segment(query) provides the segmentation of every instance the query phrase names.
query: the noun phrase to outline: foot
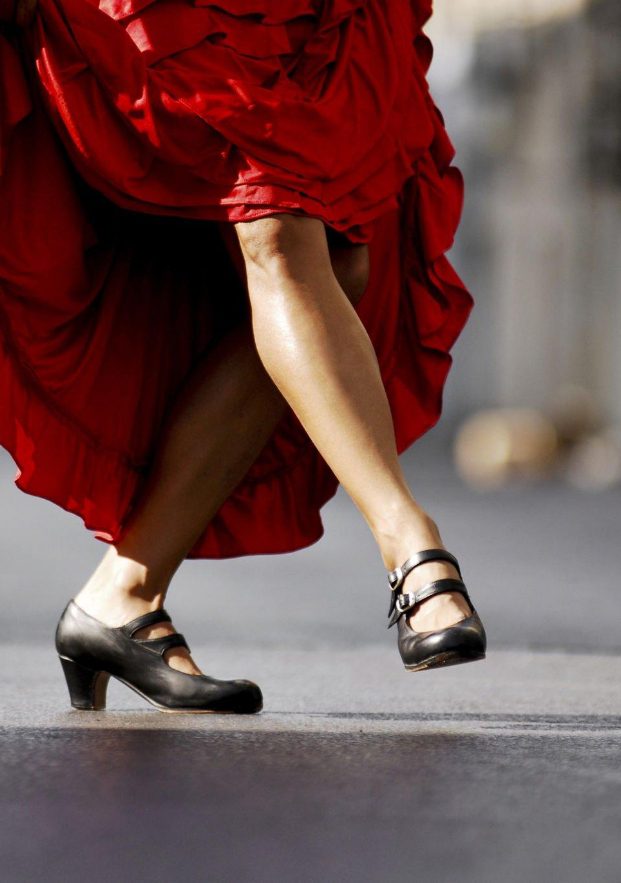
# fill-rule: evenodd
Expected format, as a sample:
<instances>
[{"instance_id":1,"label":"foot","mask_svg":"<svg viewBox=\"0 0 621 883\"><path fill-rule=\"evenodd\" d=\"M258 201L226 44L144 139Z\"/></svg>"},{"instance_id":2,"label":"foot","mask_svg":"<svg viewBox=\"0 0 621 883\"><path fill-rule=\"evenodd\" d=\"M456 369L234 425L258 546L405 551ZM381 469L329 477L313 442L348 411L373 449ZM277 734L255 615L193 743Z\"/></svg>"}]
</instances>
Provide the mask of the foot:
<instances>
[{"instance_id":1,"label":"foot","mask_svg":"<svg viewBox=\"0 0 621 883\"><path fill-rule=\"evenodd\" d=\"M190 674L199 675L204 673L201 670L195 663L187 649L182 647L168 649L164 654L164 660L174 669ZM141 639L162 637L166 635L175 633L177 630L171 622L163 622L138 630L133 637Z\"/></svg>"},{"instance_id":2,"label":"foot","mask_svg":"<svg viewBox=\"0 0 621 883\"><path fill-rule=\"evenodd\" d=\"M408 625L418 632L435 631L446 628L459 622L471 615L471 609L463 595L457 592L446 592L427 599L416 605L410 613L406 615ZM401 591L414 592L430 581L447 578L460 578L457 570L450 562L436 561L430 561L418 566L405 577ZM422 548L446 548L442 545L419 547Z\"/></svg>"},{"instance_id":3,"label":"foot","mask_svg":"<svg viewBox=\"0 0 621 883\"><path fill-rule=\"evenodd\" d=\"M82 589L74 598L75 603L84 611L109 627L116 627L123 625L139 616L163 607L165 591L160 593L147 593L137 574L128 572L122 575L117 572L114 577L101 566ZM163 658L174 669L190 674L199 675L204 673L195 663L187 649L183 647L175 647L166 651ZM171 622L163 621L136 631L133 637L142 639L162 637L177 631Z\"/></svg>"},{"instance_id":4,"label":"foot","mask_svg":"<svg viewBox=\"0 0 621 883\"><path fill-rule=\"evenodd\" d=\"M471 609L465 598L458 592L446 592L431 597L417 604L406 616L408 625L417 632L437 631L454 625L471 615ZM428 523L414 532L407 541L399 540L399 552L391 554L386 565L389 571L403 564L407 558L424 549L445 549L437 527L430 518ZM449 562L432 560L419 565L409 572L402 583L400 591L414 593L430 581L447 578L460 578L457 568Z\"/></svg>"},{"instance_id":5,"label":"foot","mask_svg":"<svg viewBox=\"0 0 621 883\"><path fill-rule=\"evenodd\" d=\"M75 596L75 603L84 611L109 627L117 627L126 623L145 613L160 609L164 605L145 602L137 604L135 599L129 600L123 597L95 595L82 591ZM195 663L187 649L183 647L174 647L165 652L163 658L171 667L185 673L199 675L204 673ZM156 638L175 633L177 630L171 622L164 621L138 630L133 637L139 639Z\"/></svg>"}]
</instances>

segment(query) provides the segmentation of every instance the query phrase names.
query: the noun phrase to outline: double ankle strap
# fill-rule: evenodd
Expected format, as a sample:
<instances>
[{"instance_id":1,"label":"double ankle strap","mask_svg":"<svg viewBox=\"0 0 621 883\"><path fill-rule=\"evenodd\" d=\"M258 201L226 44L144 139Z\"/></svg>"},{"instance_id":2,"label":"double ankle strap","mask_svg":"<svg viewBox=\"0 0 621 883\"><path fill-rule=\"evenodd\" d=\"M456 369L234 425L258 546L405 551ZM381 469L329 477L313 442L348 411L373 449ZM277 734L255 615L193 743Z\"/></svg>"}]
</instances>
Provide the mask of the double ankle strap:
<instances>
[{"instance_id":1,"label":"double ankle strap","mask_svg":"<svg viewBox=\"0 0 621 883\"><path fill-rule=\"evenodd\" d=\"M172 622L171 617L164 608L149 612L141 615L119 627L125 635L145 647L158 653L163 656L167 650L177 647L184 647L190 652L189 646L183 635L177 632L157 638L134 638L135 633L143 628L163 622Z\"/></svg>"},{"instance_id":2,"label":"double ankle strap","mask_svg":"<svg viewBox=\"0 0 621 883\"><path fill-rule=\"evenodd\" d=\"M388 614L389 621L387 628L393 627L402 614L411 609L420 602L435 595L446 592L460 592L472 607L466 587L461 577L461 571L457 558L445 549L428 549L421 551L410 557L401 565L388 573L388 580L391 591L391 596ZM424 585L414 593L402 593L398 592L406 577L415 567L432 560L444 560L454 565L461 578L446 578L432 581Z\"/></svg>"}]
</instances>

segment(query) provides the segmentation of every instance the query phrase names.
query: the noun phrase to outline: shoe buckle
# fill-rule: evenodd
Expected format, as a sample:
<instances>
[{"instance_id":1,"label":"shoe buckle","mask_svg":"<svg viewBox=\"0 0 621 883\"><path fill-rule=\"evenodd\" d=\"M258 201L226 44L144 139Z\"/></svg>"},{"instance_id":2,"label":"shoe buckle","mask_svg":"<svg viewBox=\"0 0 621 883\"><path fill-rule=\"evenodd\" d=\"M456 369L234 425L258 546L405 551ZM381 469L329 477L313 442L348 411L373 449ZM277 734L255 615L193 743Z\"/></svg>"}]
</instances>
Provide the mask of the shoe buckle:
<instances>
[{"instance_id":1,"label":"shoe buckle","mask_svg":"<svg viewBox=\"0 0 621 883\"><path fill-rule=\"evenodd\" d=\"M412 596L409 592L405 594L400 594L396 597L395 608L399 615L400 615L412 606Z\"/></svg>"},{"instance_id":2,"label":"shoe buckle","mask_svg":"<svg viewBox=\"0 0 621 883\"><path fill-rule=\"evenodd\" d=\"M404 576L402 567L400 566L389 572L388 577L389 584L393 592L400 586L403 580Z\"/></svg>"},{"instance_id":3,"label":"shoe buckle","mask_svg":"<svg viewBox=\"0 0 621 883\"><path fill-rule=\"evenodd\" d=\"M396 622L402 614L413 606L412 601L413 597L410 593L402 594L397 594L394 590L391 594L391 601L388 614L389 622L388 628L395 624Z\"/></svg>"}]
</instances>

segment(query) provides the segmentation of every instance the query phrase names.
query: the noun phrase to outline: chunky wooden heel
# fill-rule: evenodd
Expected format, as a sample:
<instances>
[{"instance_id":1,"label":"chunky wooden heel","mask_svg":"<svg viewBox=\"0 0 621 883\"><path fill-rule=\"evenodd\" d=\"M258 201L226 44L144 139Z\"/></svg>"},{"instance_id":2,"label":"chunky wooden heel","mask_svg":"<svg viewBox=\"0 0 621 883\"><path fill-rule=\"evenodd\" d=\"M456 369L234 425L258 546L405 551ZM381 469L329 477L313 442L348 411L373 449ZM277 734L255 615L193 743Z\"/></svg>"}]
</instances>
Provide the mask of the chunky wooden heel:
<instances>
[{"instance_id":1,"label":"chunky wooden heel","mask_svg":"<svg viewBox=\"0 0 621 883\"><path fill-rule=\"evenodd\" d=\"M108 672L92 670L66 657L59 656L67 684L72 707L81 710L99 710L105 708L107 688L110 676Z\"/></svg>"}]
</instances>

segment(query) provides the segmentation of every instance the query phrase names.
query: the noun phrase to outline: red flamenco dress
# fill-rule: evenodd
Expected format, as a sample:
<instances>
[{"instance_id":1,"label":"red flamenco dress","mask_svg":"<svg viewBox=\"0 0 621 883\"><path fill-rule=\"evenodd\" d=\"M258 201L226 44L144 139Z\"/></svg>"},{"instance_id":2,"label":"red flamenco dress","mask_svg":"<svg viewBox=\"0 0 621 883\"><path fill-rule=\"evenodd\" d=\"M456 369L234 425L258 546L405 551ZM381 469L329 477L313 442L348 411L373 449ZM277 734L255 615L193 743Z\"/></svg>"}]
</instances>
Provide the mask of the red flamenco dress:
<instances>
[{"instance_id":1,"label":"red flamenco dress","mask_svg":"<svg viewBox=\"0 0 621 883\"><path fill-rule=\"evenodd\" d=\"M100 541L116 542L146 474L167 412L191 369L245 313L244 269L226 246L223 221L243 221L283 211L322 218L330 234L369 244L371 279L357 310L374 344L394 419L399 453L439 421L453 344L467 321L474 301L444 255L452 243L462 207L463 180L451 162L455 153L425 80L433 49L422 29L432 11L428 0L65 0L0 0L0 141L0 441L17 463L16 486L77 514ZM259 457L196 542L188 558L216 558L291 551L313 544L324 532L319 508L334 495L339 483L289 408Z\"/></svg>"}]
</instances>

